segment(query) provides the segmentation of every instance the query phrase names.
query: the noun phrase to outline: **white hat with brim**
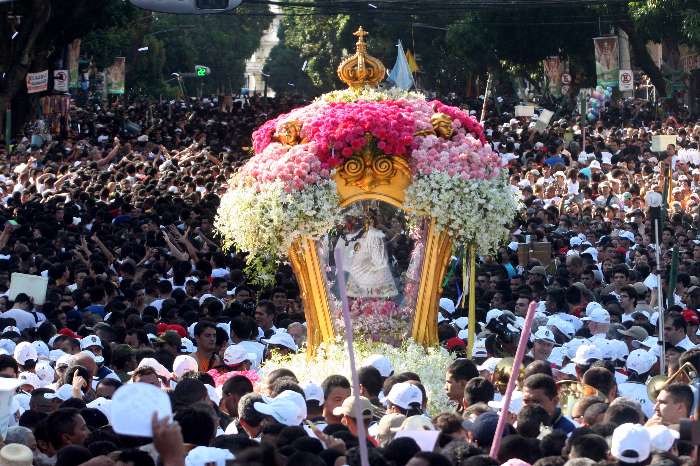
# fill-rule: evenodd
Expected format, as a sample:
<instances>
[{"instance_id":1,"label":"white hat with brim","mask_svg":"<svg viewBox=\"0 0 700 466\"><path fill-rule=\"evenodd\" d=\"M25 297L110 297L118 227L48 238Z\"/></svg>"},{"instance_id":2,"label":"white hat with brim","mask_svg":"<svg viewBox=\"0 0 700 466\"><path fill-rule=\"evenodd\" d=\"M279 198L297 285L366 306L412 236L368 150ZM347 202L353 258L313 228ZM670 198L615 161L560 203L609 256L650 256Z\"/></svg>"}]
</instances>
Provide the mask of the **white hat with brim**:
<instances>
[{"instance_id":1,"label":"white hat with brim","mask_svg":"<svg viewBox=\"0 0 700 466\"><path fill-rule=\"evenodd\" d=\"M596 345L592 344L582 344L577 348L575 356L572 360L575 364L580 365L587 365L596 360L602 360L603 356L602 352Z\"/></svg>"},{"instance_id":2,"label":"white hat with brim","mask_svg":"<svg viewBox=\"0 0 700 466\"><path fill-rule=\"evenodd\" d=\"M298 350L298 346L294 341L293 337L286 332L277 332L272 335L269 339L262 339L261 342L271 346L280 346L285 347L295 352Z\"/></svg>"},{"instance_id":3,"label":"white hat with brim","mask_svg":"<svg viewBox=\"0 0 700 466\"><path fill-rule=\"evenodd\" d=\"M617 427L614 431L612 437L610 451L611 455L618 460L625 463L642 463L647 460L651 452L651 440L650 435L647 429L639 424L626 423Z\"/></svg>"},{"instance_id":4,"label":"white hat with brim","mask_svg":"<svg viewBox=\"0 0 700 466\"><path fill-rule=\"evenodd\" d=\"M203 446L199 446L189 451L189 452L185 458L185 466L225 466L230 460L234 460L235 456L230 450L213 447Z\"/></svg>"},{"instance_id":5,"label":"white hat with brim","mask_svg":"<svg viewBox=\"0 0 700 466\"><path fill-rule=\"evenodd\" d=\"M22 444L13 443L4 446L0 451L0 464L8 466L32 466L34 458L34 454L30 448Z\"/></svg>"},{"instance_id":6,"label":"white hat with brim","mask_svg":"<svg viewBox=\"0 0 700 466\"><path fill-rule=\"evenodd\" d=\"M263 402L255 402L253 406L256 411L262 414L270 416L281 424L288 426L299 426L303 420L303 416L299 416L299 411L295 403L290 400L281 400L274 398L269 403Z\"/></svg>"},{"instance_id":7,"label":"white hat with brim","mask_svg":"<svg viewBox=\"0 0 700 466\"><path fill-rule=\"evenodd\" d=\"M663 425L653 425L646 427L651 439L651 447L653 452L666 452L670 451L674 444L680 437L680 432Z\"/></svg>"}]
</instances>

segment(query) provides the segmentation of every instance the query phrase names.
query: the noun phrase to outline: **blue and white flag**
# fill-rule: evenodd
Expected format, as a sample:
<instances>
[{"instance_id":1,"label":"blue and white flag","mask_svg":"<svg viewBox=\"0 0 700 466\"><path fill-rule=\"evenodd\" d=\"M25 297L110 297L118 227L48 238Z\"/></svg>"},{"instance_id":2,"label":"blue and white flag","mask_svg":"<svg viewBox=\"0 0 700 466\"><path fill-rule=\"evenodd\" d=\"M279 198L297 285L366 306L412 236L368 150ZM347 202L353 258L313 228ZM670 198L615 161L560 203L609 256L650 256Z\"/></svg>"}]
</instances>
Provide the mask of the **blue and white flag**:
<instances>
[{"instance_id":1,"label":"blue and white flag","mask_svg":"<svg viewBox=\"0 0 700 466\"><path fill-rule=\"evenodd\" d=\"M404 90L408 90L414 86L414 80L401 42L400 40L397 46L398 50L396 63L390 73L388 79L395 85L393 86Z\"/></svg>"}]
</instances>

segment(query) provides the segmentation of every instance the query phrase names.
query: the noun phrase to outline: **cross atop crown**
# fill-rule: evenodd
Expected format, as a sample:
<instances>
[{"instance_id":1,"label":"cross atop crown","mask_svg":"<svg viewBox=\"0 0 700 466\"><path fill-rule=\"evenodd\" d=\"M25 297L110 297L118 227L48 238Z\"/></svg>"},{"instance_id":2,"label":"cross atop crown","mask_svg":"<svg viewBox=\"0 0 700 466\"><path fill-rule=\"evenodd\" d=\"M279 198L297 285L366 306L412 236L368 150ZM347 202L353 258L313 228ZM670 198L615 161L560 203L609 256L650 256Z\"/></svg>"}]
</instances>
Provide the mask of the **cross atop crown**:
<instances>
[{"instance_id":1,"label":"cross atop crown","mask_svg":"<svg viewBox=\"0 0 700 466\"><path fill-rule=\"evenodd\" d=\"M357 31L352 34L357 37L358 37L358 44L360 43L364 43L364 37L366 37L369 33L364 30L362 26L361 25Z\"/></svg>"}]
</instances>

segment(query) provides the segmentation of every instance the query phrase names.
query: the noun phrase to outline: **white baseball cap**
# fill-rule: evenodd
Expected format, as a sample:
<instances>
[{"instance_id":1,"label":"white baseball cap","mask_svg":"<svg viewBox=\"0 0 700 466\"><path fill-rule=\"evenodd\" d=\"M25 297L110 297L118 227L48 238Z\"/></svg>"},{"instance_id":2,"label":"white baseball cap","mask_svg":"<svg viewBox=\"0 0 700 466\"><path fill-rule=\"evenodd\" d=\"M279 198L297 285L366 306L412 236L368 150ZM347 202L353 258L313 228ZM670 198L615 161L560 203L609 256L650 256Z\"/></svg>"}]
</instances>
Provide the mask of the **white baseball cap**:
<instances>
[{"instance_id":1,"label":"white baseball cap","mask_svg":"<svg viewBox=\"0 0 700 466\"><path fill-rule=\"evenodd\" d=\"M493 319L497 319L503 315L504 311L495 308L488 311L485 317L484 322L482 325L485 326L489 324Z\"/></svg>"},{"instance_id":2,"label":"white baseball cap","mask_svg":"<svg viewBox=\"0 0 700 466\"><path fill-rule=\"evenodd\" d=\"M40 340L35 340L37 341L32 342L32 346L34 346L38 356L38 358L45 359L49 359L49 355L50 353L48 345L44 342Z\"/></svg>"},{"instance_id":3,"label":"white baseball cap","mask_svg":"<svg viewBox=\"0 0 700 466\"><path fill-rule=\"evenodd\" d=\"M647 429L640 424L626 423L617 427L613 432L610 451L613 457L625 463L639 463L643 462L649 457L651 448L651 440L650 435Z\"/></svg>"},{"instance_id":4,"label":"white baseball cap","mask_svg":"<svg viewBox=\"0 0 700 466\"><path fill-rule=\"evenodd\" d=\"M181 338L181 346L179 351L182 353L189 354L196 352L196 348L193 343L189 338L183 337L185 338Z\"/></svg>"},{"instance_id":5,"label":"white baseball cap","mask_svg":"<svg viewBox=\"0 0 700 466\"><path fill-rule=\"evenodd\" d=\"M545 341L557 345L556 340L554 335L552 331L544 326L540 326L537 330L531 337L531 342L540 341Z\"/></svg>"},{"instance_id":6,"label":"white baseball cap","mask_svg":"<svg viewBox=\"0 0 700 466\"><path fill-rule=\"evenodd\" d=\"M95 335L90 335L81 339L80 344L80 346L81 350L85 350L93 346L97 346L101 348L103 348L101 341L99 337Z\"/></svg>"},{"instance_id":7,"label":"white baseball cap","mask_svg":"<svg viewBox=\"0 0 700 466\"><path fill-rule=\"evenodd\" d=\"M587 317L584 317L580 320L604 324L610 324L610 315L608 311L601 307L594 307L590 313Z\"/></svg>"},{"instance_id":8,"label":"white baseball cap","mask_svg":"<svg viewBox=\"0 0 700 466\"><path fill-rule=\"evenodd\" d=\"M651 449L655 452L668 452L672 447L675 441L680 438L680 433L677 431L663 425L653 425L646 427L651 439Z\"/></svg>"},{"instance_id":9,"label":"white baseball cap","mask_svg":"<svg viewBox=\"0 0 700 466\"><path fill-rule=\"evenodd\" d=\"M447 298L441 298L439 301L439 307L444 310L450 314L454 313L455 309L455 305L454 303L451 299Z\"/></svg>"},{"instance_id":10,"label":"white baseball cap","mask_svg":"<svg viewBox=\"0 0 700 466\"><path fill-rule=\"evenodd\" d=\"M225 466L229 460L235 459L235 456L228 449L224 449L213 447L203 446L199 446L191 450L190 450L185 458L185 466L202 466L206 465Z\"/></svg>"},{"instance_id":11,"label":"white baseball cap","mask_svg":"<svg viewBox=\"0 0 700 466\"><path fill-rule=\"evenodd\" d=\"M371 366L376 368L379 372L381 376L385 378L390 376L393 374L394 370L393 366L390 360L384 356L379 354L373 354L366 358L364 362L363 366Z\"/></svg>"},{"instance_id":12,"label":"white baseball cap","mask_svg":"<svg viewBox=\"0 0 700 466\"><path fill-rule=\"evenodd\" d=\"M635 242L634 234L632 232L623 230L618 233L618 238L625 239L629 241L634 244Z\"/></svg>"},{"instance_id":13,"label":"white baseball cap","mask_svg":"<svg viewBox=\"0 0 700 466\"><path fill-rule=\"evenodd\" d=\"M648 351L643 349L636 349L629 354L626 363L626 368L629 370L634 371L639 375L647 373L653 366L656 362L656 357Z\"/></svg>"},{"instance_id":14,"label":"white baseball cap","mask_svg":"<svg viewBox=\"0 0 700 466\"><path fill-rule=\"evenodd\" d=\"M458 328L462 329L462 330L467 328L468 324L468 318L466 317L460 317L458 318L453 320L453 322Z\"/></svg>"},{"instance_id":15,"label":"white baseball cap","mask_svg":"<svg viewBox=\"0 0 700 466\"><path fill-rule=\"evenodd\" d=\"M552 327L556 328L566 336L570 339L574 336L575 332L574 326L570 322L555 316L553 316L548 319L546 323L547 327Z\"/></svg>"},{"instance_id":16,"label":"white baseball cap","mask_svg":"<svg viewBox=\"0 0 700 466\"><path fill-rule=\"evenodd\" d=\"M149 367L153 368L156 372L158 376L168 379L171 377L171 373L159 362L153 358L144 358L138 363L137 369L144 367ZM127 373L132 376L135 371L134 371Z\"/></svg>"},{"instance_id":17,"label":"white baseball cap","mask_svg":"<svg viewBox=\"0 0 700 466\"><path fill-rule=\"evenodd\" d=\"M585 309L585 313L586 317L590 315L593 310L597 308L602 308L602 306L599 302L592 301L587 304Z\"/></svg>"},{"instance_id":18,"label":"white baseball cap","mask_svg":"<svg viewBox=\"0 0 700 466\"><path fill-rule=\"evenodd\" d=\"M52 384L55 378L55 370L53 369L48 361L43 360L39 361L35 367L35 374L38 376L42 383L42 386L46 386Z\"/></svg>"},{"instance_id":19,"label":"white baseball cap","mask_svg":"<svg viewBox=\"0 0 700 466\"><path fill-rule=\"evenodd\" d=\"M487 359L481 364L476 367L479 372L483 371L487 371L490 373L494 373L495 369L497 365L501 360L503 358L491 357Z\"/></svg>"},{"instance_id":20,"label":"white baseball cap","mask_svg":"<svg viewBox=\"0 0 700 466\"><path fill-rule=\"evenodd\" d=\"M393 385L386 399L393 404L403 409L409 409L411 405L416 403L421 407L423 400L422 391L414 384L406 382L400 382Z\"/></svg>"},{"instance_id":21,"label":"white baseball cap","mask_svg":"<svg viewBox=\"0 0 700 466\"><path fill-rule=\"evenodd\" d=\"M31 385L34 389L43 387L44 385L37 374L30 372L19 372L18 379L21 383L21 385Z\"/></svg>"},{"instance_id":22,"label":"white baseball cap","mask_svg":"<svg viewBox=\"0 0 700 466\"><path fill-rule=\"evenodd\" d=\"M195 358L191 356L187 355L178 355L175 359L173 363L173 373L177 378L181 377L184 373L194 371L198 371L198 364Z\"/></svg>"},{"instance_id":23,"label":"white baseball cap","mask_svg":"<svg viewBox=\"0 0 700 466\"><path fill-rule=\"evenodd\" d=\"M590 343L586 343L579 346L576 350L575 356L572 360L575 364L582 365L588 365L591 360L599 360L603 359L603 355L600 349L595 345Z\"/></svg>"},{"instance_id":24,"label":"white baseball cap","mask_svg":"<svg viewBox=\"0 0 700 466\"><path fill-rule=\"evenodd\" d=\"M228 366L232 366L240 363L247 360L252 364L256 359L255 354L251 355L240 345L230 345L225 351L223 359L224 364Z\"/></svg>"},{"instance_id":25,"label":"white baseball cap","mask_svg":"<svg viewBox=\"0 0 700 466\"><path fill-rule=\"evenodd\" d=\"M298 347L294 340L292 336L285 332L276 332L268 339L262 339L261 342L268 345L272 345L283 346L291 350L296 352L298 349Z\"/></svg>"},{"instance_id":26,"label":"white baseball cap","mask_svg":"<svg viewBox=\"0 0 700 466\"><path fill-rule=\"evenodd\" d=\"M71 356L69 354L60 349L55 349L57 350L51 350L49 353L49 360L53 362L58 361L59 358L65 355Z\"/></svg>"},{"instance_id":27,"label":"white baseball cap","mask_svg":"<svg viewBox=\"0 0 700 466\"><path fill-rule=\"evenodd\" d=\"M301 384L303 390L306 401L317 401L321 407L324 403L324 393L322 388L318 385L312 382Z\"/></svg>"},{"instance_id":28,"label":"white baseball cap","mask_svg":"<svg viewBox=\"0 0 700 466\"><path fill-rule=\"evenodd\" d=\"M13 340L5 338L4 339L0 339L0 349L2 349L6 351L8 355L13 355L16 347L16 343Z\"/></svg>"},{"instance_id":29,"label":"white baseball cap","mask_svg":"<svg viewBox=\"0 0 700 466\"><path fill-rule=\"evenodd\" d=\"M56 359L55 368L59 368L63 366L69 366L71 361L71 355L67 353L62 354L64 355L59 356L57 360Z\"/></svg>"},{"instance_id":30,"label":"white baseball cap","mask_svg":"<svg viewBox=\"0 0 700 466\"><path fill-rule=\"evenodd\" d=\"M306 418L307 414L307 409L305 397L301 394L295 391L291 390L285 390L277 395L275 399L283 400L291 402L296 406L299 411L299 415L301 416L302 420ZM272 398L263 396L263 402L270 402Z\"/></svg>"},{"instance_id":31,"label":"white baseball cap","mask_svg":"<svg viewBox=\"0 0 700 466\"><path fill-rule=\"evenodd\" d=\"M580 246L582 243L581 237L575 236L571 238L570 239L570 247L572 248Z\"/></svg>"},{"instance_id":32,"label":"white baseball cap","mask_svg":"<svg viewBox=\"0 0 700 466\"><path fill-rule=\"evenodd\" d=\"M16 345L14 352L14 358L20 365L24 365L28 360L32 360L37 361L38 357L37 351L31 343L24 341Z\"/></svg>"},{"instance_id":33,"label":"white baseball cap","mask_svg":"<svg viewBox=\"0 0 700 466\"><path fill-rule=\"evenodd\" d=\"M253 406L255 410L262 414L264 414L272 417L278 422L287 426L296 426L300 425L304 418L296 404L292 400L277 397L265 402L255 402Z\"/></svg>"}]
</instances>

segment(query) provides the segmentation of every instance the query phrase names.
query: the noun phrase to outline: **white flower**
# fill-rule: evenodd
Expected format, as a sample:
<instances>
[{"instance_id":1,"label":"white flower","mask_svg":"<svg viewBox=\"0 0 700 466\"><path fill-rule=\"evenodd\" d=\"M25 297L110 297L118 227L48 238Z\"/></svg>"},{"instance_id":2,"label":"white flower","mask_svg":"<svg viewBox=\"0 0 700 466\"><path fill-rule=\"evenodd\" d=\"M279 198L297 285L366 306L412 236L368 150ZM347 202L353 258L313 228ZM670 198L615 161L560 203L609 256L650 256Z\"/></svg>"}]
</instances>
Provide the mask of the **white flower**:
<instances>
[{"instance_id":1,"label":"white flower","mask_svg":"<svg viewBox=\"0 0 700 466\"><path fill-rule=\"evenodd\" d=\"M442 172L434 172L429 175L416 175L406 192L405 209L414 215L434 217L439 228L447 231L456 243L476 243L479 253L486 254L493 251L508 238L509 227L519 207L518 198L509 187L506 175L502 170L500 175L491 180L465 180L458 176L452 177Z\"/></svg>"},{"instance_id":2,"label":"white flower","mask_svg":"<svg viewBox=\"0 0 700 466\"><path fill-rule=\"evenodd\" d=\"M400 348L382 343L371 342L367 340L355 340L354 349L357 368L361 367L363 361L372 354L382 354L392 362L395 374L408 371L417 373L427 392L429 415L436 415L445 411L453 411L454 407L450 403L444 391L444 383L445 371L454 359L444 348L436 347L426 349L409 338ZM280 367L291 370L301 383L312 382L319 384L328 376L339 374L351 379L351 373L346 344L339 339L333 344L322 344L314 358L308 361L304 352L285 357L275 356L264 364L262 370L265 375Z\"/></svg>"},{"instance_id":3,"label":"white flower","mask_svg":"<svg viewBox=\"0 0 700 466\"><path fill-rule=\"evenodd\" d=\"M231 187L223 197L218 211L215 225L223 240L224 247L248 252L249 266L253 266L255 274L261 282L266 277L273 277L275 261L286 256L293 242L305 236L318 239L337 224L342 218L336 186L332 180L324 180L315 185L308 185L300 191L285 193L282 182L270 183L261 186L259 193L253 186L247 186L241 181Z\"/></svg>"}]
</instances>

